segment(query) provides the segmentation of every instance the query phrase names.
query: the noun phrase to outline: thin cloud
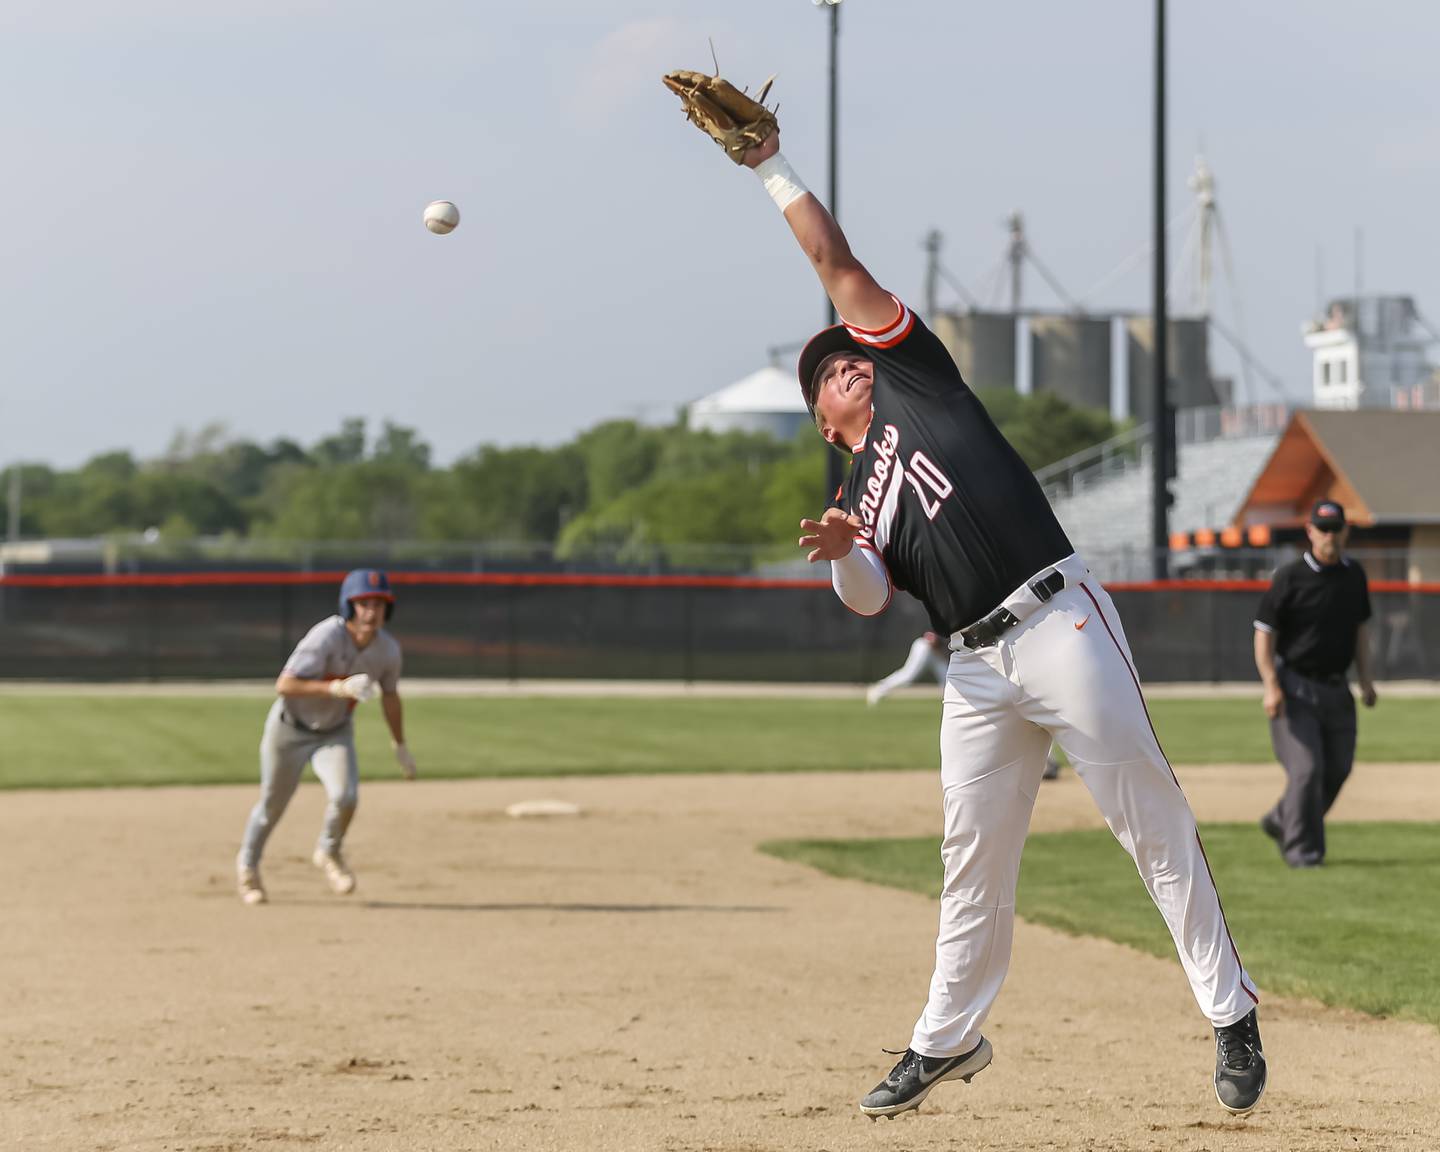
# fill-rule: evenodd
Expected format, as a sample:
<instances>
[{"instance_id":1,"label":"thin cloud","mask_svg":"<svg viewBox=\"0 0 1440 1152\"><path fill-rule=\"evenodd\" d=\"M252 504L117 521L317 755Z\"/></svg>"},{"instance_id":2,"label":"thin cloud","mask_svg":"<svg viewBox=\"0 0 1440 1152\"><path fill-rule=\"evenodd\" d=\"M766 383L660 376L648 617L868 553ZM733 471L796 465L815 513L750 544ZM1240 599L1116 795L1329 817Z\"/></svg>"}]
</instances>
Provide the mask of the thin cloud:
<instances>
[{"instance_id":1,"label":"thin cloud","mask_svg":"<svg viewBox=\"0 0 1440 1152\"><path fill-rule=\"evenodd\" d=\"M673 19L655 19L630 22L607 34L590 49L577 77L572 97L572 113L587 129L614 122L617 116L641 100L655 98L662 74L682 66L710 69L707 32L697 24Z\"/></svg>"}]
</instances>

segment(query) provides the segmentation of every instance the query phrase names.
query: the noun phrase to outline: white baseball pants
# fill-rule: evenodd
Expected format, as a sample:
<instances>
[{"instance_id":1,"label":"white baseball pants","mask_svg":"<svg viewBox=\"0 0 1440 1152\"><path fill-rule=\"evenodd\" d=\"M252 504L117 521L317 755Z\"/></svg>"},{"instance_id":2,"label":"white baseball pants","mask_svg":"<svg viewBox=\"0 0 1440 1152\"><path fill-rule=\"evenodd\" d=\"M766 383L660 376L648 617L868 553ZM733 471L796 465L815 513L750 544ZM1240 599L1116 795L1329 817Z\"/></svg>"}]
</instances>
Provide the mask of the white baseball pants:
<instances>
[{"instance_id":1,"label":"white baseball pants","mask_svg":"<svg viewBox=\"0 0 1440 1152\"><path fill-rule=\"evenodd\" d=\"M1191 810L1154 734L1115 606L1098 583L1089 578L1068 585L1045 605L1030 599L1033 611L988 649L954 651L948 671L941 729L941 770L944 816L944 877L935 965L928 1001L914 1028L910 1047L925 1056L944 1057L972 1050L1007 972L1013 937L1014 905L1021 855L1052 735L1065 752L1116 837L1129 853L1170 931L1196 1000L1211 1024L1224 1027L1246 1016L1259 1000L1231 938Z\"/></svg>"}]
</instances>

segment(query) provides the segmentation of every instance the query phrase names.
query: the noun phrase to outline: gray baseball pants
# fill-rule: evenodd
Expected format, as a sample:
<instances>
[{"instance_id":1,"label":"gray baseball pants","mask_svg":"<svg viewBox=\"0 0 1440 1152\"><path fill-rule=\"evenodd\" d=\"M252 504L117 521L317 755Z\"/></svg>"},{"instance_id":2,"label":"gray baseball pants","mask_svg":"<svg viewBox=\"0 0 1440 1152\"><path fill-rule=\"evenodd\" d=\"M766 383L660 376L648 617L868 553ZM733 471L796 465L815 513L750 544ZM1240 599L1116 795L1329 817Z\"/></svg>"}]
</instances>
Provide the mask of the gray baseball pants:
<instances>
[{"instance_id":1,"label":"gray baseball pants","mask_svg":"<svg viewBox=\"0 0 1440 1152\"><path fill-rule=\"evenodd\" d=\"M1290 864L1312 863L1323 859L1326 849L1324 821L1352 768L1357 736L1356 708L1351 689L1343 677L1325 681L1312 680L1284 667L1278 673L1285 700L1282 714L1270 721L1273 748L1287 775L1286 789L1267 817L1281 829L1280 848Z\"/></svg>"},{"instance_id":2,"label":"gray baseball pants","mask_svg":"<svg viewBox=\"0 0 1440 1152\"><path fill-rule=\"evenodd\" d=\"M276 700L267 717L260 744L261 793L246 826L239 861L242 866L257 867L268 837L282 816L297 787L306 764L310 763L327 793L328 802L318 848L329 853L338 850L356 809L358 796L358 767L352 722L327 732L313 733L298 728L283 717L283 700Z\"/></svg>"}]
</instances>

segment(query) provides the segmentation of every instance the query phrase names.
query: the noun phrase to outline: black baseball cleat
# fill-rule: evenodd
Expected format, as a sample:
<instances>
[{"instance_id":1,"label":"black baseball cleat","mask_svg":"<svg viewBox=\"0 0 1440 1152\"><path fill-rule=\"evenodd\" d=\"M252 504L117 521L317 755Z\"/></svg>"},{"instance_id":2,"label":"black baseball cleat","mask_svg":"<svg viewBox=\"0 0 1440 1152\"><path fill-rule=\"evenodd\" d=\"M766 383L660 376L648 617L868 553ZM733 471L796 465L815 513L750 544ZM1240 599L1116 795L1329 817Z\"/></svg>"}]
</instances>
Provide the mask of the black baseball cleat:
<instances>
[{"instance_id":1,"label":"black baseball cleat","mask_svg":"<svg viewBox=\"0 0 1440 1152\"><path fill-rule=\"evenodd\" d=\"M1221 1106L1234 1115L1246 1115L1257 1105L1266 1087L1267 1071L1258 1028L1257 1011L1253 1009L1246 1017L1229 1026L1215 1028L1217 1051L1214 1083L1217 1099Z\"/></svg>"},{"instance_id":2,"label":"black baseball cleat","mask_svg":"<svg viewBox=\"0 0 1440 1152\"><path fill-rule=\"evenodd\" d=\"M933 1088L942 1081L958 1079L968 1082L991 1063L993 1052L991 1044L982 1036L976 1047L969 1052L958 1056L938 1058L925 1057L908 1048L884 1080L860 1101L860 1111L873 1119L883 1116L895 1116L918 1107Z\"/></svg>"},{"instance_id":3,"label":"black baseball cleat","mask_svg":"<svg viewBox=\"0 0 1440 1152\"><path fill-rule=\"evenodd\" d=\"M1283 829L1273 812L1268 812L1259 820L1259 825L1262 831L1280 847L1283 855Z\"/></svg>"}]
</instances>

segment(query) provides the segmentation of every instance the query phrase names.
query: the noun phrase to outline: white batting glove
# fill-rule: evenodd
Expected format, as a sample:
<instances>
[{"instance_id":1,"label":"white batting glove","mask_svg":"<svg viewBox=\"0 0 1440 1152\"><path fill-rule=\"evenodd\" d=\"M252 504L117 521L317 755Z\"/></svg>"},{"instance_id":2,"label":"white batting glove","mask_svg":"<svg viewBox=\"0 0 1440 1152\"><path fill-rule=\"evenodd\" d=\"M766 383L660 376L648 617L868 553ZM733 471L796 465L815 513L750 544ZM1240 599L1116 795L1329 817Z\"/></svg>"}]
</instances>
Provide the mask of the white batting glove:
<instances>
[{"instance_id":1,"label":"white batting glove","mask_svg":"<svg viewBox=\"0 0 1440 1152\"><path fill-rule=\"evenodd\" d=\"M405 779L412 780L416 778L417 772L417 765L406 744L402 743L393 743L393 749L396 761L400 766Z\"/></svg>"},{"instance_id":2,"label":"white batting glove","mask_svg":"<svg viewBox=\"0 0 1440 1152\"><path fill-rule=\"evenodd\" d=\"M370 675L362 673L328 682L330 694L339 698L349 698L361 703L371 700L380 694L380 687Z\"/></svg>"}]
</instances>

